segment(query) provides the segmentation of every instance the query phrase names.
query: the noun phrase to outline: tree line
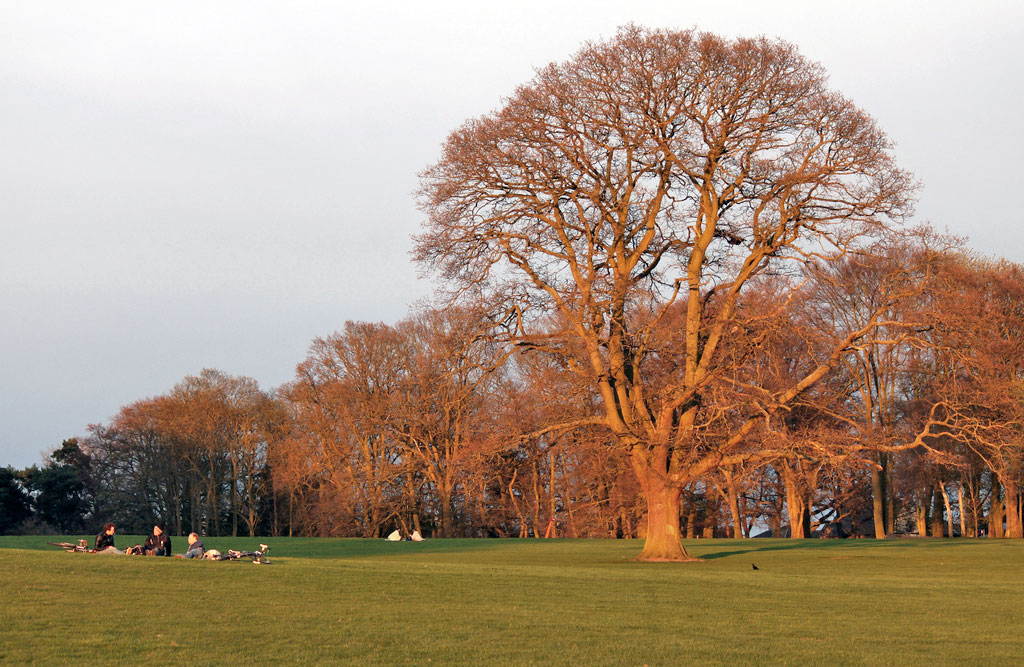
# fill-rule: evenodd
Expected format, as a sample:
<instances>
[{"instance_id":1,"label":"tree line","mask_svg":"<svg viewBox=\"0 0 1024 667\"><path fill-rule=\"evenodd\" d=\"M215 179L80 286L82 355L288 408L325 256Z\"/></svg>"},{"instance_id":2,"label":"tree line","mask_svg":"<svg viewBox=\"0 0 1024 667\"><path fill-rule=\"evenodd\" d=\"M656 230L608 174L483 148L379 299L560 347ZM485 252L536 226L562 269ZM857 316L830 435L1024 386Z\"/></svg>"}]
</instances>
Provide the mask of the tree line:
<instances>
[{"instance_id":1,"label":"tree line","mask_svg":"<svg viewBox=\"0 0 1024 667\"><path fill-rule=\"evenodd\" d=\"M585 44L569 61L547 65L492 113L468 121L448 137L437 163L423 171L418 199L426 219L414 242L414 260L439 280L436 303L395 324L351 322L331 336L314 341L293 382L265 393L250 380L210 371L185 379L164 396L133 403L43 468L71 468L95 507L131 521L156 518L198 531L371 536L399 527L429 535L558 535L643 537L644 560L687 560L680 536L775 534L885 535L903 532L1021 537L1021 267L977 256L959 239L909 225L917 182L896 164L892 143L873 118L829 86L826 72L785 42L626 26L610 40ZM25 473L19 478L37 503L43 495Z\"/></svg>"},{"instance_id":2,"label":"tree line","mask_svg":"<svg viewBox=\"0 0 1024 667\"><path fill-rule=\"evenodd\" d=\"M108 520L140 533L158 521L177 533L378 537L397 528L430 536L504 536L643 537L648 507L625 448L593 419L601 401L583 367L586 351L574 350L575 364L532 347L498 342L486 308L422 309L398 324L348 322L341 331L314 341L292 382L268 392L251 379L210 370L185 378L166 394L125 405L109 422L90 426L85 437L65 441L41 467L0 472L6 530L81 532ZM744 435L745 460L722 460L680 491L678 528L682 537L829 536L944 535L1022 537L1020 491L1024 459L1021 405L1024 371L1024 273L1019 265L974 256L955 240L921 228L875 249L875 253L765 282L745 295L731 317L727 370L707 385L699 432L708 452L772 394L816 364L820 356L875 317L873 335L846 346L841 364L781 412L769 413ZM680 307L654 326L644 369L653 393L670 391L687 354L678 321L687 315ZM781 294L775 283L783 279L799 286Z\"/></svg>"}]
</instances>

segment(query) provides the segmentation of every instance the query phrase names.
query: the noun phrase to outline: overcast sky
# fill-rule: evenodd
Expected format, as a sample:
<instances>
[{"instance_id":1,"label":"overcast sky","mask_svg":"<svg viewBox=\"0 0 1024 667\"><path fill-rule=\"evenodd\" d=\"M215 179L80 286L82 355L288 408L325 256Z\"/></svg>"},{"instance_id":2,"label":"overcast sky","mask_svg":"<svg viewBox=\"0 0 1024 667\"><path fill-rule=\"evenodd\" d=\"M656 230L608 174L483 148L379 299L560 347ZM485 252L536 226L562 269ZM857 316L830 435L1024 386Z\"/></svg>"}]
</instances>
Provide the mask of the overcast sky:
<instances>
[{"instance_id":1,"label":"overcast sky","mask_svg":"<svg viewBox=\"0 0 1024 667\"><path fill-rule=\"evenodd\" d=\"M897 144L898 160L923 182L917 219L966 235L981 252L1024 262L1017 163L1024 150L1019 118L1024 98L1024 4L1018 0L805 2L569 1L357 3L337 2L63 2L0 0L0 465L24 467L134 400L164 393L185 376L209 367L255 378L267 389L290 380L313 338L335 332L347 320L397 321L432 290L409 261L410 237L422 221L411 196L419 171L437 159L444 138L465 119L489 112L540 66L569 57L584 41L608 38L625 22L654 27L703 29L731 36L764 34L788 39L830 71L833 85L878 119Z\"/></svg>"}]
</instances>

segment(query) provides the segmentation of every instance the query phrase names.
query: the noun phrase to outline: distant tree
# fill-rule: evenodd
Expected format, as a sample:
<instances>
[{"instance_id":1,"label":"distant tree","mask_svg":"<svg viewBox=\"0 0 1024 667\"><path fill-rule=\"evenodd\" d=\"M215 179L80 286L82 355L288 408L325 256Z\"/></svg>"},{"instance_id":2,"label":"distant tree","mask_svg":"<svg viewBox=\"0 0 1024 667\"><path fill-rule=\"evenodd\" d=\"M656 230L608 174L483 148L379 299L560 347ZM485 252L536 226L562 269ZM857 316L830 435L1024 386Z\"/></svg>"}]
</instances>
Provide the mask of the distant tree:
<instances>
[{"instance_id":1,"label":"distant tree","mask_svg":"<svg viewBox=\"0 0 1024 667\"><path fill-rule=\"evenodd\" d=\"M26 520L32 516L31 499L22 486L20 475L10 466L0 468L0 534L11 534Z\"/></svg>"},{"instance_id":2,"label":"distant tree","mask_svg":"<svg viewBox=\"0 0 1024 667\"><path fill-rule=\"evenodd\" d=\"M242 519L250 537L256 535L258 527L265 521L272 491L269 466L270 452L284 440L288 417L284 403L276 396L259 390L248 394L239 406L240 410L236 420L237 431L231 450L233 481L237 499L232 505L233 515ZM237 534L237 520L233 520L233 534Z\"/></svg>"},{"instance_id":3,"label":"distant tree","mask_svg":"<svg viewBox=\"0 0 1024 667\"><path fill-rule=\"evenodd\" d=\"M91 514L90 463L89 456L80 449L76 438L63 441L61 448L52 453L43 467L32 466L22 473L25 486L32 496L36 519L67 534L85 529L86 518Z\"/></svg>"},{"instance_id":4,"label":"distant tree","mask_svg":"<svg viewBox=\"0 0 1024 667\"><path fill-rule=\"evenodd\" d=\"M166 395L143 399L122 407L108 424L91 424L83 451L88 455L98 520L113 521L125 529L148 531L154 523L166 523L174 533L237 534L241 525L251 536L262 529L274 501L269 483L268 451L281 436L287 416L281 403L274 396L260 390L255 380L206 369L197 376L187 376Z\"/></svg>"},{"instance_id":5,"label":"distant tree","mask_svg":"<svg viewBox=\"0 0 1024 667\"><path fill-rule=\"evenodd\" d=\"M935 319L924 305L933 289L933 276L950 252L962 242L958 239L937 234L928 227L919 227L902 234L886 236L874 249L871 256L855 256L817 268L812 274L813 296L807 300L806 317L814 321L816 329L834 340L825 340L823 346L830 346L848 330L856 329L882 314L874 335L852 346L835 375L829 382L831 404L820 407L839 419L871 461L870 470L875 538L881 539L893 532L896 512L894 492L894 467L902 451L913 437L905 412L914 405L914 383L909 381L912 357L931 345L924 333L935 327Z\"/></svg>"},{"instance_id":6,"label":"distant tree","mask_svg":"<svg viewBox=\"0 0 1024 667\"><path fill-rule=\"evenodd\" d=\"M192 522L194 490L199 484L182 452L181 444L171 437L167 429L168 413L173 406L166 396L137 401L122 407L108 424L94 424L89 427L90 434L84 443L90 455L96 486L96 509L99 520L113 522L125 530L146 531L155 523L165 523L174 534L189 533L198 522Z\"/></svg>"},{"instance_id":7,"label":"distant tree","mask_svg":"<svg viewBox=\"0 0 1024 667\"><path fill-rule=\"evenodd\" d=\"M944 441L948 449L962 458L961 471L969 469L971 460L977 456L993 474L990 498L990 525L990 534L1016 538L1024 537L1021 494L1024 483L1024 304L1024 267L1007 261L995 261L961 255L947 263L936 287L936 347L941 352L932 375L930 413L937 424L932 437ZM961 475L946 473L937 487L949 512L948 481Z\"/></svg>"},{"instance_id":8,"label":"distant tree","mask_svg":"<svg viewBox=\"0 0 1024 667\"><path fill-rule=\"evenodd\" d=\"M245 524L253 532L262 512L258 497L265 486L267 454L271 439L279 438L281 414L272 397L262 391L254 379L243 376L233 376L214 369L205 369L197 376L187 376L163 398L159 428L164 439L172 444L188 463L193 479L199 481L191 489L202 498L201 516L193 516L193 522L202 524L208 532L215 535L227 532L226 523L230 522L230 534L237 535L240 524ZM199 497L192 505L193 512L200 508Z\"/></svg>"},{"instance_id":9,"label":"distant tree","mask_svg":"<svg viewBox=\"0 0 1024 667\"><path fill-rule=\"evenodd\" d=\"M422 205L430 217L417 241L416 258L448 279L456 294L483 293L507 341L560 356L589 379L602 402L600 412L579 424L603 424L629 457L647 502L647 527L642 559L689 559L679 540L681 489L717 468L763 456L746 437L765 414L784 407L835 367L851 343L871 333L876 320L850 331L804 375L738 420L733 430L709 444L701 435L701 422L709 407L709 387L730 371L724 349L741 324L740 293L757 276L773 273L783 286L795 267L807 261L830 262L857 247L906 213L914 185L910 177L894 165L888 140L870 117L827 86L826 74L788 44L762 38L730 40L695 32L650 31L628 26L609 42L587 44L569 63L548 65L494 113L468 122L447 139L440 161L423 174ZM684 358L671 383L653 386L648 377L653 329L676 304L683 305ZM558 312L562 328L550 330L551 312Z\"/></svg>"},{"instance_id":10,"label":"distant tree","mask_svg":"<svg viewBox=\"0 0 1024 667\"><path fill-rule=\"evenodd\" d=\"M393 326L380 323L348 322L342 331L314 341L307 359L298 366L296 380L282 390L292 416L291 433L273 455L276 484L302 497L308 527L317 534L353 534L373 537L398 525L443 536L466 534L463 512L469 473L488 422L484 408L490 389L489 377L504 359L491 340L477 335L481 320L470 310L437 311L425 309Z\"/></svg>"},{"instance_id":11,"label":"distant tree","mask_svg":"<svg viewBox=\"0 0 1024 667\"><path fill-rule=\"evenodd\" d=\"M460 504L457 499L466 493L466 475L472 455L486 437L485 432L490 421L486 412L487 399L493 385L494 371L503 364L505 357L494 343L480 333L482 319L473 309L452 309L445 312L426 308L395 327L409 355L404 360L400 390L393 398L388 425L391 436L401 443L410 465L422 479L423 509L429 512L440 537L453 537L466 533L458 520Z\"/></svg>"},{"instance_id":12,"label":"distant tree","mask_svg":"<svg viewBox=\"0 0 1024 667\"><path fill-rule=\"evenodd\" d=\"M405 468L401 444L391 434L391 410L401 391L407 360L413 355L394 326L348 321L342 331L313 341L307 359L298 366L295 380L282 390L292 416L290 433L281 446L272 452L275 484L291 493L301 514L299 525L306 534L375 537L388 526L393 526L402 509Z\"/></svg>"}]
</instances>

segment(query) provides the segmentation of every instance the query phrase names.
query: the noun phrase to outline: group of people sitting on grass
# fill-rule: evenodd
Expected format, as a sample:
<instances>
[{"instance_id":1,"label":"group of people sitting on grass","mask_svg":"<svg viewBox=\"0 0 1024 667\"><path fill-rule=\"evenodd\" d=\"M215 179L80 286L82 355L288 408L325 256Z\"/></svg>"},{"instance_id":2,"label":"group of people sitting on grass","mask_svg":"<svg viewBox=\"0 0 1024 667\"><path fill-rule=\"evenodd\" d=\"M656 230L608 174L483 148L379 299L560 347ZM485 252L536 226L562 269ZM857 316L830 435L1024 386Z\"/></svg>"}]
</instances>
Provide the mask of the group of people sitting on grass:
<instances>
[{"instance_id":1,"label":"group of people sitting on grass","mask_svg":"<svg viewBox=\"0 0 1024 667\"><path fill-rule=\"evenodd\" d=\"M171 540L161 525L155 525L152 532L147 538L143 545L135 545L122 551L116 548L114 544L114 535L117 529L113 523L106 523L95 541L95 553L135 555L172 556ZM206 552L204 544L195 532L188 534L188 548L184 554L179 554L174 557L182 558L203 558Z\"/></svg>"}]
</instances>

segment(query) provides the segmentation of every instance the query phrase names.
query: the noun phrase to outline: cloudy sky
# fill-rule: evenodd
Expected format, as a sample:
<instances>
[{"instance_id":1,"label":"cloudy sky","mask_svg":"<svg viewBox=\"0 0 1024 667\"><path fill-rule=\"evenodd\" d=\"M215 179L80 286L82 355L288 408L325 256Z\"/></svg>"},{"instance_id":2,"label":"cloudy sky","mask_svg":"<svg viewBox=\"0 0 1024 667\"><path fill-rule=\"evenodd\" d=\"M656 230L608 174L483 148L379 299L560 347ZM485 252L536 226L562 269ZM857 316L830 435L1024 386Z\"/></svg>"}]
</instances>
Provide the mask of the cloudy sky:
<instances>
[{"instance_id":1,"label":"cloudy sky","mask_svg":"<svg viewBox=\"0 0 1024 667\"><path fill-rule=\"evenodd\" d=\"M976 249L1024 263L1017 163L1024 147L1018 119L1024 98L1024 4L1017 0L844 2L566 1L349 3L345 2L64 2L0 0L0 465L28 466L92 422L105 422L125 403L166 392L180 379L208 367L255 378L267 389L289 381L314 337L330 334L349 320L396 321L431 290L409 261L410 237L422 221L412 199L418 172L437 158L443 138L465 119L491 111L538 67L570 56L583 41L610 37L622 24L703 29L734 36L764 34L789 40L831 72L833 85L875 116L897 143L900 162L923 182L917 218L968 236Z\"/></svg>"}]
</instances>

